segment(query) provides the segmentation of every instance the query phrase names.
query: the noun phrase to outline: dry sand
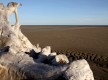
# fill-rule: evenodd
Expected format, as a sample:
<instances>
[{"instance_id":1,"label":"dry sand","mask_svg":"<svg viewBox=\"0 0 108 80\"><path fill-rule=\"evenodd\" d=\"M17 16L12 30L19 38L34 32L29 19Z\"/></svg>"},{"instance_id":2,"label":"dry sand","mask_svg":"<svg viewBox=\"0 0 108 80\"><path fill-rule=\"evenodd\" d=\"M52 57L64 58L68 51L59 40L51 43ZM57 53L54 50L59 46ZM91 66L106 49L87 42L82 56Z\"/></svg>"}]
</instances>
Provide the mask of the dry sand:
<instances>
[{"instance_id":1,"label":"dry sand","mask_svg":"<svg viewBox=\"0 0 108 80\"><path fill-rule=\"evenodd\" d=\"M50 45L52 47L52 51L57 51L58 53L62 53L67 55L69 57L70 61L74 61L73 60L85 58L89 62L90 66L93 71L95 79L98 80L108 80L108 26L22 26L22 31L28 38L32 43L36 45L38 43L39 43L41 47L46 47L44 46Z\"/></svg>"}]
</instances>

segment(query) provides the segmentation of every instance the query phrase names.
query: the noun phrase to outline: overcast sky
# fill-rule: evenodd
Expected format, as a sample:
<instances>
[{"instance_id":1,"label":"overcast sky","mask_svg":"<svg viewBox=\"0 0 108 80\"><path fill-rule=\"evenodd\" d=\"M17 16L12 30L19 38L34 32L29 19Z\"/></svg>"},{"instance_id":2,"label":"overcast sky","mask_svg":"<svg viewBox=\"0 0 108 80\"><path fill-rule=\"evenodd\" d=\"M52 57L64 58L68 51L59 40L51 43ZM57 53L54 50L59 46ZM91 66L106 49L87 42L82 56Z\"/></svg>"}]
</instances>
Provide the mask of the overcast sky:
<instances>
[{"instance_id":1,"label":"overcast sky","mask_svg":"<svg viewBox=\"0 0 108 80\"><path fill-rule=\"evenodd\" d=\"M19 13L20 21L22 25L108 25L108 0L0 0L0 2L4 3L6 6L8 2L17 2L22 3L23 6L19 7L18 9ZM11 19L11 23L14 23L14 14L13 14L10 19Z\"/></svg>"}]
</instances>

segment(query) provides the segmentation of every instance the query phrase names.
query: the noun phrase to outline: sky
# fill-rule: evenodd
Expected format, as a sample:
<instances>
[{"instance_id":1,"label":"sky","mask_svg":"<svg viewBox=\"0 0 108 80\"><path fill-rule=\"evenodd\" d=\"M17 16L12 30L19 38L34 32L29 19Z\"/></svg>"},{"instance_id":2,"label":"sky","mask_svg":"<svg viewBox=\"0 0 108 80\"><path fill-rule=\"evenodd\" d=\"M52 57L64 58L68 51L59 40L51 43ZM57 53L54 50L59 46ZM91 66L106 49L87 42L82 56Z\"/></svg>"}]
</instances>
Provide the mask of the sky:
<instances>
[{"instance_id":1,"label":"sky","mask_svg":"<svg viewBox=\"0 0 108 80\"><path fill-rule=\"evenodd\" d=\"M6 5L10 2L17 2L22 3L23 6L19 7L18 10L21 24L24 25L108 25L108 0L0 0L0 2L4 3L4 5ZM13 13L10 17L10 20L13 25L15 22L15 18Z\"/></svg>"}]
</instances>

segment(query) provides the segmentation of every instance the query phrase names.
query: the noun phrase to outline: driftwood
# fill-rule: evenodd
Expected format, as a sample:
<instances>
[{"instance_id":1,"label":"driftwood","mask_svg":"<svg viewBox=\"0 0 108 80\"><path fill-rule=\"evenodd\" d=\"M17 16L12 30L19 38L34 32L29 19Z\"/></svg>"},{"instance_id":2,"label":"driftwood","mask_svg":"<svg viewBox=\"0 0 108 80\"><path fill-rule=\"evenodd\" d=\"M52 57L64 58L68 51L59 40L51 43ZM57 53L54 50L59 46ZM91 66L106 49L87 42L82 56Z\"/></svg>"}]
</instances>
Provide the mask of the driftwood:
<instances>
[{"instance_id":1,"label":"driftwood","mask_svg":"<svg viewBox=\"0 0 108 80\"><path fill-rule=\"evenodd\" d=\"M11 2L6 6L4 6L1 2L0 5L0 42L1 46L0 53L0 80L55 80L59 79L70 80L94 80L92 71L91 70L87 61L83 59L83 60L74 61L69 63L69 62L68 58L64 55L56 55L56 53L55 52L51 53L51 48L52 47L48 46L42 49L41 49L37 43L37 46L32 45L32 44L25 35L21 32L20 25L17 8L20 6L21 6L21 4L13 2ZM11 25L8 18L11 13L15 13L16 18L16 22L14 26ZM49 61L49 63L44 63L45 60Z\"/></svg>"}]
</instances>

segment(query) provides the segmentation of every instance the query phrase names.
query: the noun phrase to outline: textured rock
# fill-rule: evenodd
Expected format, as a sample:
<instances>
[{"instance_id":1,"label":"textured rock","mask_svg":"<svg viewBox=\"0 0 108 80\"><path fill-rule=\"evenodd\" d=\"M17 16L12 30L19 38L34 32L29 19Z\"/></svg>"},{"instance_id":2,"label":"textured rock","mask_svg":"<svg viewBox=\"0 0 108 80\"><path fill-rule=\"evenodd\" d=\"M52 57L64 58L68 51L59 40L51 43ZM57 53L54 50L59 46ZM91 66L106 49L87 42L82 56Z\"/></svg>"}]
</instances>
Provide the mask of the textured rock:
<instances>
[{"instance_id":1,"label":"textured rock","mask_svg":"<svg viewBox=\"0 0 108 80\"><path fill-rule=\"evenodd\" d=\"M69 62L68 58L64 55L62 54L58 54L60 55L56 55L54 59L52 61L53 66L54 65L65 64L69 63Z\"/></svg>"},{"instance_id":2,"label":"textured rock","mask_svg":"<svg viewBox=\"0 0 108 80\"><path fill-rule=\"evenodd\" d=\"M57 79L57 77L61 75L66 69L68 67L64 66L60 67L59 65L58 67L56 66L57 67L47 65L42 63L35 63L32 57L28 57L30 56L24 53L20 53L16 54L5 52L6 53L2 53L4 52L0 53L0 65L1 63L0 69L2 76L0 74L0 80L21 80L25 79L34 80L53 80Z\"/></svg>"},{"instance_id":3,"label":"textured rock","mask_svg":"<svg viewBox=\"0 0 108 80\"><path fill-rule=\"evenodd\" d=\"M0 80L44 80L56 80L59 76L64 75L65 78L69 80L93 80L93 74L87 62L88 61L82 60L75 61L69 64L66 63L69 63L68 58L64 55L56 55L56 53L51 53L51 48L50 46L44 47L46 48L41 49L37 43L37 46L32 45L32 44L26 36L24 36L20 29L20 25L19 21L17 8L22 4L19 3L11 2L6 6L4 6L1 2L0 5L0 42L2 43L0 51ZM13 13L15 13L16 18L16 22L14 26L11 25L8 20L9 15ZM53 64L49 65L50 64L44 64L44 62L46 59L52 61L48 61L56 64L65 63L65 65L54 66ZM27 55L30 53L33 53L33 55ZM40 53L38 57L37 56L38 53ZM35 60L34 58L35 58L39 58ZM28 54L26 54L27 52ZM35 57L34 56L35 54Z\"/></svg>"},{"instance_id":4,"label":"textured rock","mask_svg":"<svg viewBox=\"0 0 108 80\"><path fill-rule=\"evenodd\" d=\"M94 80L93 73L89 66L89 65L86 60L82 59L84 60L79 60L75 61L70 64L68 69L67 69L65 73L65 77L69 80Z\"/></svg>"}]
</instances>

